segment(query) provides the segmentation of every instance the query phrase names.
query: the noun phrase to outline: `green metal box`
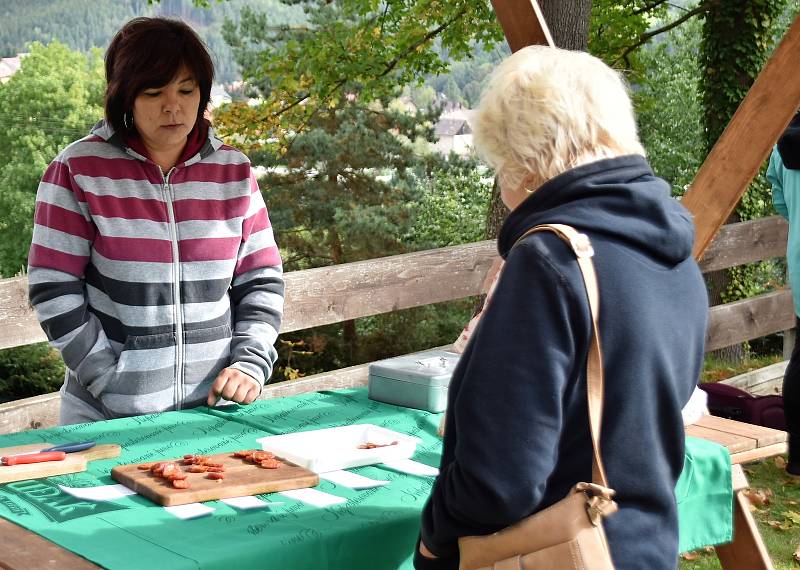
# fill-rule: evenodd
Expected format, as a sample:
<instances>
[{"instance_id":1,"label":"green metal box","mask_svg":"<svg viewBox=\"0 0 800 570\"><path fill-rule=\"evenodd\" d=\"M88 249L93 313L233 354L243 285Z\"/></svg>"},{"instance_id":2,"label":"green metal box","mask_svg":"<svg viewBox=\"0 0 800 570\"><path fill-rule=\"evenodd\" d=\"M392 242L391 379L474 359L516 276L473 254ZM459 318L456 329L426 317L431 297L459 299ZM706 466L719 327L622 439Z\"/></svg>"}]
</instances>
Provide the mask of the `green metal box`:
<instances>
[{"instance_id":1,"label":"green metal box","mask_svg":"<svg viewBox=\"0 0 800 570\"><path fill-rule=\"evenodd\" d=\"M395 357L372 363L369 368L368 394L370 399L392 404L424 410L437 413L444 411L447 405L447 391L452 374L458 362L460 354L437 349L414 354Z\"/></svg>"}]
</instances>

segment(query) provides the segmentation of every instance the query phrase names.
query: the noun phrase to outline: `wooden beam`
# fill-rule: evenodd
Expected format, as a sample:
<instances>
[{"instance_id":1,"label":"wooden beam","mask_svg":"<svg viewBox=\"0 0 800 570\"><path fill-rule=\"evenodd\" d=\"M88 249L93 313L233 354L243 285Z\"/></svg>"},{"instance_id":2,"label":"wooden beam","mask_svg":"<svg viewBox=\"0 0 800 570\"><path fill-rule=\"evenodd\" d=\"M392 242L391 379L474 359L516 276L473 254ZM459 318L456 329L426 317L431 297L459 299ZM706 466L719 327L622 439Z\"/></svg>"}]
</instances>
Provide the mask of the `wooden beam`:
<instances>
[{"instance_id":1,"label":"wooden beam","mask_svg":"<svg viewBox=\"0 0 800 570\"><path fill-rule=\"evenodd\" d=\"M695 258L700 259L715 235L737 205L742 195L800 105L800 79L797 72L798 55L800 51L800 16L797 16L778 47L763 69L698 172L682 202L695 217L696 237L694 252Z\"/></svg>"},{"instance_id":2,"label":"wooden beam","mask_svg":"<svg viewBox=\"0 0 800 570\"><path fill-rule=\"evenodd\" d=\"M480 294L483 278L497 254L495 241L484 241L474 243L314 269L286 273L286 310L280 332L286 332L409 308L458 299Z\"/></svg>"},{"instance_id":3,"label":"wooden beam","mask_svg":"<svg viewBox=\"0 0 800 570\"><path fill-rule=\"evenodd\" d=\"M786 253L788 237L788 224L786 220L778 215L754 220L724 225L705 252L699 264L702 272L704 273L777 257L783 257Z\"/></svg>"},{"instance_id":4,"label":"wooden beam","mask_svg":"<svg viewBox=\"0 0 800 570\"><path fill-rule=\"evenodd\" d=\"M492 5L512 52L516 51L530 45L546 45L551 47L555 46L551 35L540 8L536 0L492 0Z\"/></svg>"},{"instance_id":5,"label":"wooden beam","mask_svg":"<svg viewBox=\"0 0 800 570\"><path fill-rule=\"evenodd\" d=\"M706 352L793 328L795 323L791 290L784 289L738 301L712 307L709 312L709 322L706 339Z\"/></svg>"}]
</instances>

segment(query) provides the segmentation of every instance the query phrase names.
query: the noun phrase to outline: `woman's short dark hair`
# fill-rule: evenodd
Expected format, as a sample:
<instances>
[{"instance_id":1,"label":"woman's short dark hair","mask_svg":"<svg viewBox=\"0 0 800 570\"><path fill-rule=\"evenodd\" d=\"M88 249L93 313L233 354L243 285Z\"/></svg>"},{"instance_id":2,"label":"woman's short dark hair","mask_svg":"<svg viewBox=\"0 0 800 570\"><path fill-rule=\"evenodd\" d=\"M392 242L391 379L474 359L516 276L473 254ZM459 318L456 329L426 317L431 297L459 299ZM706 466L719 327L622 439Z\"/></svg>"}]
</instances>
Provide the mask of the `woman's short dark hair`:
<instances>
[{"instance_id":1,"label":"woman's short dark hair","mask_svg":"<svg viewBox=\"0 0 800 570\"><path fill-rule=\"evenodd\" d=\"M157 17L153 18L139 17L129 21L117 32L108 48L105 58L105 68L107 84L105 99L105 111L106 119L117 133L130 133L134 130L130 118L127 127L124 115L131 112L135 98L145 89L163 87L173 80L183 65L193 72L201 94L197 120L201 122L209 101L214 74L213 62L206 46L190 26L178 20Z\"/></svg>"}]
</instances>

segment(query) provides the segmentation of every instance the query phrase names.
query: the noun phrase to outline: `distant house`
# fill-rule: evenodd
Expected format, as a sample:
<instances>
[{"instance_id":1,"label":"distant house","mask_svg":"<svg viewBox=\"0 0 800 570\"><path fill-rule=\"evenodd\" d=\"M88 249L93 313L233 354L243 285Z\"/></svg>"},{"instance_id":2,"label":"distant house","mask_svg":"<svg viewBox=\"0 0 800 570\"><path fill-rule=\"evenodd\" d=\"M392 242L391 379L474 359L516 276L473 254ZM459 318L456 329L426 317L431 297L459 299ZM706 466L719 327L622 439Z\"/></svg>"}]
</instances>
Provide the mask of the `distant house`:
<instances>
[{"instance_id":1,"label":"distant house","mask_svg":"<svg viewBox=\"0 0 800 570\"><path fill-rule=\"evenodd\" d=\"M211 89L210 96L210 107L213 109L221 105L226 103L230 103L232 100L231 96L228 94L223 86L218 84L213 84Z\"/></svg>"},{"instance_id":2,"label":"distant house","mask_svg":"<svg viewBox=\"0 0 800 570\"><path fill-rule=\"evenodd\" d=\"M451 152L461 155L471 154L473 142L472 129L470 125L471 111L467 109L460 109L446 114L442 114L434 129L434 133L437 139L435 146L436 150L443 154L448 154Z\"/></svg>"},{"instance_id":3,"label":"distant house","mask_svg":"<svg viewBox=\"0 0 800 570\"><path fill-rule=\"evenodd\" d=\"M19 54L14 57L0 58L0 83L4 83L8 81L12 75L19 70L21 58L27 54Z\"/></svg>"}]
</instances>

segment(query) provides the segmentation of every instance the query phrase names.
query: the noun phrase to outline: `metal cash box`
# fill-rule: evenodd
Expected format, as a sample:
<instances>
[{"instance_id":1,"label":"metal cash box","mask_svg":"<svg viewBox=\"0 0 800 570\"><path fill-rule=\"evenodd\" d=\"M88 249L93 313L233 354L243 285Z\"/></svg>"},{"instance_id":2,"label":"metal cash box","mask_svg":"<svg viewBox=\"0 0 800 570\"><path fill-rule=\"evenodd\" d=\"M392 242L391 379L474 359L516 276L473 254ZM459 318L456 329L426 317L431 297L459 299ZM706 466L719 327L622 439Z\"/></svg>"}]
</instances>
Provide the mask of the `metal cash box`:
<instances>
[{"instance_id":1,"label":"metal cash box","mask_svg":"<svg viewBox=\"0 0 800 570\"><path fill-rule=\"evenodd\" d=\"M438 413L444 411L447 405L447 392L451 377L461 355L457 353L437 349L414 354L395 357L372 363L369 367L368 396L374 400Z\"/></svg>"}]
</instances>

